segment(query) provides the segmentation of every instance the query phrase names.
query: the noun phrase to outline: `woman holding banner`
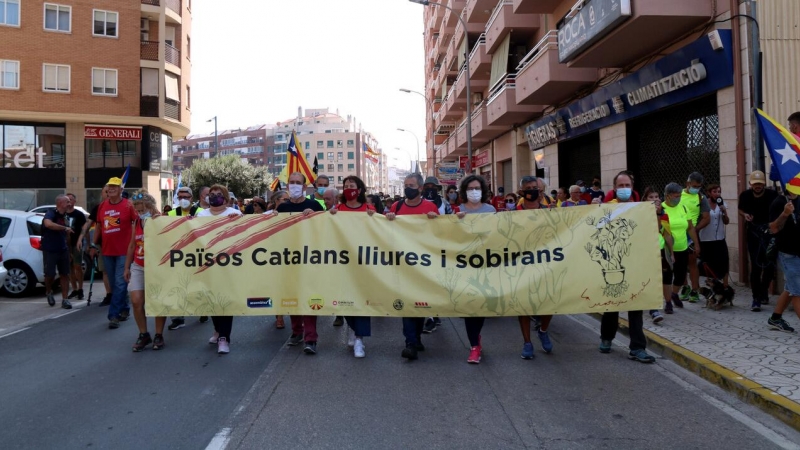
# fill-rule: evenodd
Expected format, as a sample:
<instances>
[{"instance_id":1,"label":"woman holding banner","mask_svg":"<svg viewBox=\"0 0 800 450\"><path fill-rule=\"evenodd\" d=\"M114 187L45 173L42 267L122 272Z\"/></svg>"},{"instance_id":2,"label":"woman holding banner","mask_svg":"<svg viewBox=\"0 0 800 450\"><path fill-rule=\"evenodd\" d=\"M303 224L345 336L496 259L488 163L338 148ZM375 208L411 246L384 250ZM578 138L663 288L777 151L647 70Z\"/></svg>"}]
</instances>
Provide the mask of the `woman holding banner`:
<instances>
[{"instance_id":1,"label":"woman holding banner","mask_svg":"<svg viewBox=\"0 0 800 450\"><path fill-rule=\"evenodd\" d=\"M373 206L367 203L365 183L358 176L352 175L346 177L343 182L343 193L340 197L338 206L330 210L331 215L335 215L338 211L347 212L366 212L370 217L376 212ZM365 347L363 341L363 337L371 336L371 322L370 317L352 316L346 316L345 318L350 329L349 331L348 346L353 347L355 358L365 358Z\"/></svg>"},{"instance_id":2,"label":"woman holding banner","mask_svg":"<svg viewBox=\"0 0 800 450\"><path fill-rule=\"evenodd\" d=\"M495 213L496 209L489 202L491 199L491 193L484 178L477 175L469 175L460 182L459 195L461 202L460 210L457 214L458 219L463 219L466 214L485 213ZM470 353L467 362L471 364L479 364L481 360L481 354L482 350L481 341L481 331L485 321L485 317L465 317L464 322L467 335L470 342Z\"/></svg>"}]
</instances>

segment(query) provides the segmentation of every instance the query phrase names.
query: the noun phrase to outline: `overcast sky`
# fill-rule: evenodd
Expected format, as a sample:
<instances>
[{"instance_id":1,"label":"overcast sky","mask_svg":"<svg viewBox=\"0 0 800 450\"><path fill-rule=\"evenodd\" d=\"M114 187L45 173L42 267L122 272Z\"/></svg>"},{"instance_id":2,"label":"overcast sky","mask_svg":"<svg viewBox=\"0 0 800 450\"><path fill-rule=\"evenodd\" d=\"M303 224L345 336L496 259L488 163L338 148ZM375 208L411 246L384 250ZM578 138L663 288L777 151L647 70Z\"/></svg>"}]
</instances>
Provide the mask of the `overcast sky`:
<instances>
[{"instance_id":1,"label":"overcast sky","mask_svg":"<svg viewBox=\"0 0 800 450\"><path fill-rule=\"evenodd\" d=\"M341 116L354 115L366 131L372 132L390 157L395 155L408 165L408 150L416 160L417 145L412 134L399 132L397 128L411 129L419 138L421 159L425 160L425 102L420 95L398 92L401 87L424 92L423 6L403 0L195 0L192 5L192 115L191 134L213 132L213 124L205 121L217 115L219 130L276 122L295 117L299 105L304 109L328 107L332 113L339 109Z\"/></svg>"}]
</instances>

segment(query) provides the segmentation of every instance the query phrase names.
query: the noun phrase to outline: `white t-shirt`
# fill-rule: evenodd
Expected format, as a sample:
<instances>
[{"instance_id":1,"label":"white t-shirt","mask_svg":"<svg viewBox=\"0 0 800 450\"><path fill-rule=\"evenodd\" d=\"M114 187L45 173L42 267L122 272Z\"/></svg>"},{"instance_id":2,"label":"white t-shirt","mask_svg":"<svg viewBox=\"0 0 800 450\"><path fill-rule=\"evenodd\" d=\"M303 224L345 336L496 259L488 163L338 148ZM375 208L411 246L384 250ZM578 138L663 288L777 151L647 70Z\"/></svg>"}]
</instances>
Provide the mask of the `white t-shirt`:
<instances>
[{"instance_id":1,"label":"white t-shirt","mask_svg":"<svg viewBox=\"0 0 800 450\"><path fill-rule=\"evenodd\" d=\"M227 207L226 210L219 214L213 214L210 209L206 209L196 214L196 217L202 217L223 216L228 216L232 214L239 215L243 215L240 211L236 209L231 207Z\"/></svg>"},{"instance_id":2,"label":"white t-shirt","mask_svg":"<svg viewBox=\"0 0 800 450\"><path fill-rule=\"evenodd\" d=\"M701 242L708 241L719 241L725 239L726 236L721 209L718 205L716 208L711 208L709 212L710 214L710 220L709 225L699 231L699 238ZM728 206L726 203L724 205L727 210Z\"/></svg>"}]
</instances>

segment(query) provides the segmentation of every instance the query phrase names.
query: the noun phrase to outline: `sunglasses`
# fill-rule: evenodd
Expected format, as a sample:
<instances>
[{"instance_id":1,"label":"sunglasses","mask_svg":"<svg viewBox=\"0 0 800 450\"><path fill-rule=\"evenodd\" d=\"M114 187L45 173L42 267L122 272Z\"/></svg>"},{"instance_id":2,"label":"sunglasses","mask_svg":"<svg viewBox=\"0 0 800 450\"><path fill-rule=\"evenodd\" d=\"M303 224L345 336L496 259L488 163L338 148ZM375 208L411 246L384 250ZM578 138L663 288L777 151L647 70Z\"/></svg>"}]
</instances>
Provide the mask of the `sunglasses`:
<instances>
[{"instance_id":1,"label":"sunglasses","mask_svg":"<svg viewBox=\"0 0 800 450\"><path fill-rule=\"evenodd\" d=\"M141 200L145 198L145 194L141 193L138 193L131 197L131 199L135 201L136 200Z\"/></svg>"}]
</instances>

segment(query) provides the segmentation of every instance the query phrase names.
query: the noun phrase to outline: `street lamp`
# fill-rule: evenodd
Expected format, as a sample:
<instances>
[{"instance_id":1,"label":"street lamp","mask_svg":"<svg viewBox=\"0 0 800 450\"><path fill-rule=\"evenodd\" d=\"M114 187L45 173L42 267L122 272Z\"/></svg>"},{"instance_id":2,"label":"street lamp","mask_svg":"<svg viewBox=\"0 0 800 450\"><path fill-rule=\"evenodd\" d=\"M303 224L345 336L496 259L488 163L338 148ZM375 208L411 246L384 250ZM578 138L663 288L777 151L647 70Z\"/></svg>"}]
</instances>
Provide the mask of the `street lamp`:
<instances>
[{"instance_id":1,"label":"street lamp","mask_svg":"<svg viewBox=\"0 0 800 450\"><path fill-rule=\"evenodd\" d=\"M433 113L434 115L433 107L429 99L423 94L417 91L403 88L400 88L399 91L407 93L414 93L421 96L425 101L429 109L430 114L431 126L430 136L431 146L432 163L428 168L435 168L436 164L435 146L434 137L434 126L435 126Z\"/></svg>"},{"instance_id":2,"label":"street lamp","mask_svg":"<svg viewBox=\"0 0 800 450\"><path fill-rule=\"evenodd\" d=\"M417 162L416 173L421 173L420 170L420 163L419 140L415 133L409 130L399 128L396 130L403 132L407 132L411 134L415 137L417 148Z\"/></svg>"},{"instance_id":3,"label":"street lamp","mask_svg":"<svg viewBox=\"0 0 800 450\"><path fill-rule=\"evenodd\" d=\"M469 45L466 45L464 54L465 58L465 74L467 101L467 119L466 123L467 131L467 152L466 173L472 173L472 104L470 80L469 67L469 54L470 50ZM465 38L468 43L468 28L462 17L450 7L441 3L433 2L426 0L409 0L410 2L420 4L424 6L432 5L442 7L446 9L458 19L465 31Z\"/></svg>"},{"instance_id":4,"label":"street lamp","mask_svg":"<svg viewBox=\"0 0 800 450\"><path fill-rule=\"evenodd\" d=\"M213 119L214 125L214 133L215 141L214 139L215 145L215 157L219 156L218 140L217 123L217 116L214 116L213 118L206 121L207 123L212 121Z\"/></svg>"}]
</instances>

